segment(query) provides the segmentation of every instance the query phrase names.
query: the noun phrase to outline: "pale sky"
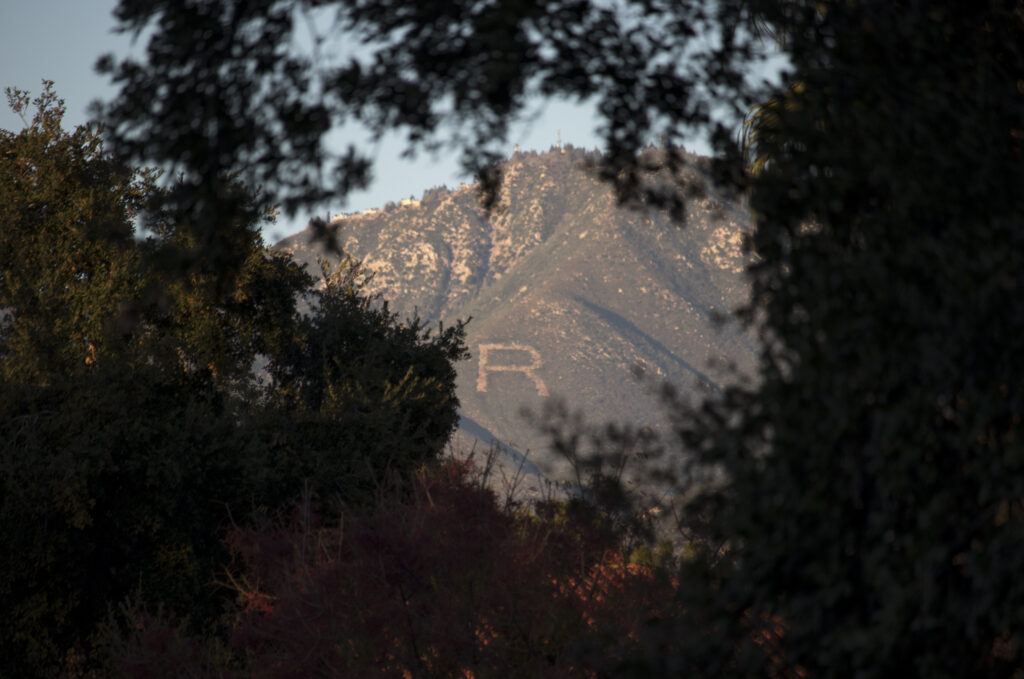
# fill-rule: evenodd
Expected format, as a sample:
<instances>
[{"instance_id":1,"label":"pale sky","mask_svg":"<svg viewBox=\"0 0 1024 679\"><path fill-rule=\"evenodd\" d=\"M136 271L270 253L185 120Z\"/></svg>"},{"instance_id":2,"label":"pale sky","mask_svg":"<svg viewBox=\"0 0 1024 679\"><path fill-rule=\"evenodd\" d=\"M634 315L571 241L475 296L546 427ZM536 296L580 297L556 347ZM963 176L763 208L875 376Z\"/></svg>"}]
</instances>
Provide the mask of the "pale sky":
<instances>
[{"instance_id":1,"label":"pale sky","mask_svg":"<svg viewBox=\"0 0 1024 679\"><path fill-rule=\"evenodd\" d=\"M107 52L124 53L131 48L130 37L114 33L112 12L117 0L0 0L0 89L12 86L38 94L42 79L54 80L56 93L65 100L67 108L65 128L86 122L89 104L96 99L110 99L117 92L106 80L95 73L94 64L100 55ZM331 213L356 211L412 196L419 197L425 189L442 184L453 187L469 178L459 173L456 151L443 152L436 157L421 153L414 161L399 158L406 145L399 137L387 138L370 150L376 157L374 175L377 179L368 190L350 194L347 204L332 206ZM546 105L531 122L513 126L508 152L516 142L524 149L546 150L558 141L585 148L600 148L600 141L594 133L595 121L592 108L566 102ZM310 215L299 215L293 220L280 219L267 238L270 242L304 227ZM8 108L5 99L0 102L0 128L16 131L22 128L22 121ZM697 143L690 149L705 154L708 146Z\"/></svg>"}]
</instances>

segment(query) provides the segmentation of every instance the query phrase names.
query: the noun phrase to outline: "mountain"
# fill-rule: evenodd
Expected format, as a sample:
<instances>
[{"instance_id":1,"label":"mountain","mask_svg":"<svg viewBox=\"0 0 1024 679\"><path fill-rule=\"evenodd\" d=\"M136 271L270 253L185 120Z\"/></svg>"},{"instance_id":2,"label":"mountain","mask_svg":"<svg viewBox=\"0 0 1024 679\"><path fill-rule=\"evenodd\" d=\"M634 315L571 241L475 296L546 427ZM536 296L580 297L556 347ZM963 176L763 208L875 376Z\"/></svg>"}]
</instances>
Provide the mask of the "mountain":
<instances>
[{"instance_id":1,"label":"mountain","mask_svg":"<svg viewBox=\"0 0 1024 679\"><path fill-rule=\"evenodd\" d=\"M734 322L721 327L714 320L746 301L742 235L751 228L747 209L716 194L707 176L707 159L686 153L687 177L702 195L687 202L685 227L678 226L663 210L619 208L610 189L584 169L584 162L595 153L569 147L542 152L517 152L506 162L498 209L488 216L480 206L478 187L466 183L452 190L440 187L381 209L339 215L330 222L339 245L375 273L371 287L390 301L394 310L437 322L471 318L466 334L472 357L460 366L458 390L463 416L463 438L495 438L517 451L529 452L529 459L545 475L562 478L568 472L545 439L524 422L523 407L539 413L546 398L559 396L593 422L626 421L661 428L660 408L649 386L632 377L636 366L655 378L666 379L698 396L736 378L732 369L751 374L755 358L754 339ZM327 256L308 228L276 244L316 270L316 258Z\"/></svg>"}]
</instances>

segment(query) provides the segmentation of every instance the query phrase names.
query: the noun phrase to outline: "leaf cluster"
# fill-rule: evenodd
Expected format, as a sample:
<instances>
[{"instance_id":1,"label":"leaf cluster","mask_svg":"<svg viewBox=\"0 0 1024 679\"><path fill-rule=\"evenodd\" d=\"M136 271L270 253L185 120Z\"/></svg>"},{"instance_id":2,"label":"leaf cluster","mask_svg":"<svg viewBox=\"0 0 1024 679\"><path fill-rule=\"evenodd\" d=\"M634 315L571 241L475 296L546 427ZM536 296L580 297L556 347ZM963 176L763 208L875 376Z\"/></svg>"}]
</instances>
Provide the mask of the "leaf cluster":
<instances>
[{"instance_id":1,"label":"leaf cluster","mask_svg":"<svg viewBox=\"0 0 1024 679\"><path fill-rule=\"evenodd\" d=\"M629 563L618 550L615 536L583 512L563 513L548 504L536 513L499 507L492 491L474 482L465 463L450 461L439 469L418 474L411 495L389 498L364 517L347 516L338 524L323 521L306 502L298 505L290 521L231 531L226 538L236 558L229 575L237 596L237 614L230 635L234 664L207 642L179 633L168 619L137 612L138 627L120 641L117 663L126 676L205 674L246 677L286 677L324 674L369 677L431 676L500 677L513 675L537 677L595 676L632 655L645 625L673 614L671 571Z\"/></svg>"},{"instance_id":2,"label":"leaf cluster","mask_svg":"<svg viewBox=\"0 0 1024 679\"><path fill-rule=\"evenodd\" d=\"M511 122L527 115L536 95L595 101L601 113L605 152L600 170L624 200L645 196L663 205L680 205L684 194L645 184L635 153L653 138L676 145L684 135L713 129L728 138L723 120L741 115L753 101L738 88L746 63L765 53L750 31L735 29L748 21L748 8L737 2L632 2L608 5L577 0L549 0L488 4L465 0L429 6L407 0L353 1L146 3L124 0L115 11L122 30L148 36L145 58L119 61L108 55L97 64L122 92L114 102L98 107L117 151L139 162L154 163L188 183L187 199L216 240L220 175L241 172L249 185L260 185L289 212L331 200L338 201L370 180L371 159L355 145L336 153L323 144L328 131L353 123L365 126L374 139L393 129L406 135L410 155L451 142L463 150L463 167L480 178L484 205L495 208L501 179L497 163ZM709 98L726 89L738 98L710 106ZM662 167L677 175L683 164L668 158Z\"/></svg>"},{"instance_id":3,"label":"leaf cluster","mask_svg":"<svg viewBox=\"0 0 1024 679\"><path fill-rule=\"evenodd\" d=\"M432 333L417 320L400 320L354 282L362 272L355 261L331 273L323 290L288 257L268 251L259 236L259 212L240 184L233 184L237 205L248 203L250 219L224 226L232 266L215 272L187 255L200 241L192 222L153 197L152 177L111 159L93 128L61 129L63 106L47 83L31 123L19 133L0 132L0 310L0 542L0 594L7 613L0 625L0 650L6 675L31 677L96 672L102 670L104 626L128 597L189 619L190 629L215 634L227 594L214 582L228 555L221 542L221 527L285 509L305 488L328 515L344 506L363 508L387 485L397 483L440 453L457 421L453 362L465 356L462 324ZM11 92L15 110L25 111L27 94ZM136 235L136 219L152 225L146 239Z\"/></svg>"},{"instance_id":4,"label":"leaf cluster","mask_svg":"<svg viewBox=\"0 0 1024 679\"><path fill-rule=\"evenodd\" d=\"M764 16L784 33L793 71L775 99L766 103L755 151L768 161L750 181L750 203L758 219L751 245L760 258L750 271L754 294L744 316L758 327L763 341L760 383L695 409L679 422L684 444L705 467L720 470L728 482L705 490L690 511L710 517L715 538L729 542L728 558L721 560L726 586L714 600L692 593L724 619L743 611L786 621L789 656L811 676L1016 676L1022 663L1022 592L1016 573L1024 562L1018 509L1024 482L1019 426L1022 409L1021 275L1024 100L1020 84L1024 69L1024 18L1019 4L787 2L766 4ZM766 673L761 660L736 668L745 676Z\"/></svg>"}]
</instances>

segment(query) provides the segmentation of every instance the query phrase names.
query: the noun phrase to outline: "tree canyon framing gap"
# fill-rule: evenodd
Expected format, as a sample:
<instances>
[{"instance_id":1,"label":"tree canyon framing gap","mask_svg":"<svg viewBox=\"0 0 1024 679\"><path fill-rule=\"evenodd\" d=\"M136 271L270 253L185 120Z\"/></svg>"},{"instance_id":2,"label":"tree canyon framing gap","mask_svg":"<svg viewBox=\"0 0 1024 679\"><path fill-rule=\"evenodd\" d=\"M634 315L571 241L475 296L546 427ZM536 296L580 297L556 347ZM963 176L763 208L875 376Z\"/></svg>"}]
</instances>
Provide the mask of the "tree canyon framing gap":
<instances>
[{"instance_id":1,"label":"tree canyon framing gap","mask_svg":"<svg viewBox=\"0 0 1024 679\"><path fill-rule=\"evenodd\" d=\"M437 4L397 0L337 2L123 2L118 14L127 29L154 29L145 62L104 65L123 93L107 110L111 138L132 158L174 169L187 191L171 196L205 236L202 256L218 261L222 218L235 207L223 199L226 178L240 172L287 209L341 194L364 179L369 166L356 148L329 163L320 141L332 124L354 117L380 129L403 129L416 149L453 141L482 180L485 201L493 208L501 178L491 169L509 123L533 94L596 97L603 122L604 160L594 168L628 205L663 204L680 214L690 194L670 153L659 161L662 182L642 182L641 146L661 133L669 147L695 126L711 130L716 144L715 175L727 189L744 192L758 222L749 244L760 260L747 269L754 292L744 317L763 335L758 381L677 412L682 444L724 482L703 489L686 512L705 545L729 547L701 555L702 576L679 581L691 621L660 632L684 644L672 654L650 653L629 666L634 673L780 677L784 670L816 677L1014 677L1024 662L1024 547L1020 498L1024 497L1024 318L1019 291L1024 288L1024 94L1024 8L1018 0L861 2L856 0L628 0L615 4L577 0ZM286 54L295 9L317 6L338 9L340 33L369 42L373 56L324 71ZM781 92L789 92L757 139L757 155L770 160L758 174L747 173L734 130L721 123L720 109L739 114ZM765 52L756 34L762 26L783 37L790 66L775 90L748 81L749 65ZM785 654L768 660L751 639L751 621L781 621Z\"/></svg>"}]
</instances>

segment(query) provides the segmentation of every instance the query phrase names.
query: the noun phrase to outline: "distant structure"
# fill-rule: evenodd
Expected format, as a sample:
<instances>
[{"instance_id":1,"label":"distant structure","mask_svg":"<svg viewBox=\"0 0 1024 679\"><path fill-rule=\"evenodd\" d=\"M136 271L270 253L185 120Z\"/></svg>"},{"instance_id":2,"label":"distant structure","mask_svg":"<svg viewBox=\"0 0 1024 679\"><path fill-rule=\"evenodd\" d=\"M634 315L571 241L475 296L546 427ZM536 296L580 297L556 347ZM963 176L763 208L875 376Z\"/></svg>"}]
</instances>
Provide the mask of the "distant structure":
<instances>
[{"instance_id":1,"label":"distant structure","mask_svg":"<svg viewBox=\"0 0 1024 679\"><path fill-rule=\"evenodd\" d=\"M532 346L518 343L488 343L479 345L479 361L477 385L477 392L488 392L488 372L521 372L532 381L539 396L545 397L549 395L545 384L535 371L543 365L539 352ZM518 352L526 352L530 357L530 364L494 365L489 362L489 355L491 351Z\"/></svg>"}]
</instances>

